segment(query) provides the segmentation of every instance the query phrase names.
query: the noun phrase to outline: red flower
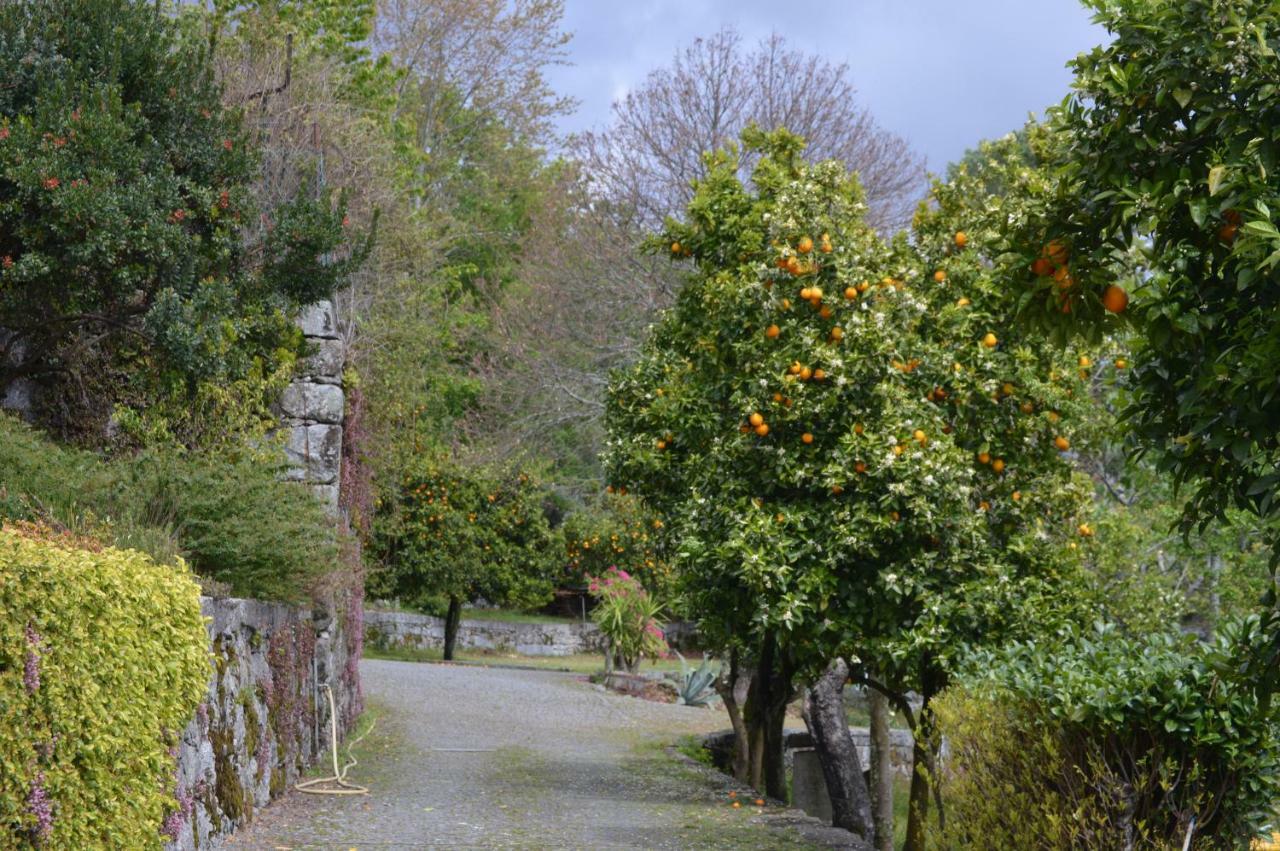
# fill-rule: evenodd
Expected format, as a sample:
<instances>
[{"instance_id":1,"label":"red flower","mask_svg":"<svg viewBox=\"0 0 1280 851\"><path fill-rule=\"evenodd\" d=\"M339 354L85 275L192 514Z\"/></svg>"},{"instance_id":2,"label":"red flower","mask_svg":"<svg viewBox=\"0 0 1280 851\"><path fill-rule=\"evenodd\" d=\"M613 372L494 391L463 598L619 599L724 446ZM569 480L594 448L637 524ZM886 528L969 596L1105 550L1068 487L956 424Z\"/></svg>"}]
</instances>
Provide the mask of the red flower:
<instances>
[{"instance_id":1,"label":"red flower","mask_svg":"<svg viewBox=\"0 0 1280 851\"><path fill-rule=\"evenodd\" d=\"M42 182L45 189L52 190L58 188L60 185L60 180L56 177L49 177Z\"/></svg>"},{"instance_id":2,"label":"red flower","mask_svg":"<svg viewBox=\"0 0 1280 851\"><path fill-rule=\"evenodd\" d=\"M233 144L232 140L228 139L224 139L222 143L222 147L227 151L231 151L233 148Z\"/></svg>"},{"instance_id":3,"label":"red flower","mask_svg":"<svg viewBox=\"0 0 1280 851\"><path fill-rule=\"evenodd\" d=\"M171 214L170 221L175 223L182 222L186 216L186 211L183 209L176 209Z\"/></svg>"}]
</instances>

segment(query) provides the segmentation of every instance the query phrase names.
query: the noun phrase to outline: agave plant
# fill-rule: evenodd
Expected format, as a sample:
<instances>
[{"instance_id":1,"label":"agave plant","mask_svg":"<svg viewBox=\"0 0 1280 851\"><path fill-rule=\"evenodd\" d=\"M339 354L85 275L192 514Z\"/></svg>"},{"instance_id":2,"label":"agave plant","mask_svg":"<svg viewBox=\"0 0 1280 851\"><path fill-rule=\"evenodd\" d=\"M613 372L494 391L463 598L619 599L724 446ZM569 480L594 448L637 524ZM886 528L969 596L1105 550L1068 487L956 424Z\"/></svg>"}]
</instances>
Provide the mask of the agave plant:
<instances>
[{"instance_id":1,"label":"agave plant","mask_svg":"<svg viewBox=\"0 0 1280 851\"><path fill-rule=\"evenodd\" d=\"M720 675L720 665L712 671L711 660L704 654L702 661L697 669L691 669L682 655L678 651L674 651L680 660L682 672L677 703L682 705L697 706L706 706L715 696L712 685Z\"/></svg>"}]
</instances>

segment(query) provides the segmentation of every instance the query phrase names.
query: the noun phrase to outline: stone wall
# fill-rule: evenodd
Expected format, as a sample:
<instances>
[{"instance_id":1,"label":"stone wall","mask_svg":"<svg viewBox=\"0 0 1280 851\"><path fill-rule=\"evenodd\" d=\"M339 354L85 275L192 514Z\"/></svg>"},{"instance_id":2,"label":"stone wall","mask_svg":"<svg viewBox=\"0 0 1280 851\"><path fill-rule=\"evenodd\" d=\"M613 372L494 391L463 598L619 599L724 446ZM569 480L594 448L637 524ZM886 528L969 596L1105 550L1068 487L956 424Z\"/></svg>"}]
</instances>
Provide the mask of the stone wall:
<instances>
[{"instance_id":1,"label":"stone wall","mask_svg":"<svg viewBox=\"0 0 1280 851\"><path fill-rule=\"evenodd\" d=\"M281 416L288 433L285 447L290 467L288 478L310 484L332 515L337 513L340 476L345 397L342 385L345 356L344 342L339 338L337 322L332 301L323 301L306 308L297 320L312 353L301 362L297 378L286 388L279 402Z\"/></svg>"},{"instance_id":2,"label":"stone wall","mask_svg":"<svg viewBox=\"0 0 1280 851\"><path fill-rule=\"evenodd\" d=\"M337 619L274 603L237 599L205 599L201 598L213 652L208 696L182 734L177 761L177 797L184 806L175 841L166 846L174 851L208 848L214 838L227 835L252 819L256 811L293 786L305 768L328 755L329 708L317 684L329 683L333 689L341 735L352 724L361 707L358 680L351 675L356 661L348 633L361 625L349 612Z\"/></svg>"},{"instance_id":3,"label":"stone wall","mask_svg":"<svg viewBox=\"0 0 1280 851\"><path fill-rule=\"evenodd\" d=\"M895 773L907 777L911 776L914 740L909 730L901 729L890 729L890 761ZM703 739L703 746L711 754L713 763L723 771L728 771L731 765L733 744L735 736L731 729L707 735ZM789 769L795 752L813 748L813 742L808 730L787 728L784 732L784 761ZM850 732L858 751L862 767L867 770L870 764L870 734L868 729L863 727L850 727Z\"/></svg>"},{"instance_id":4,"label":"stone wall","mask_svg":"<svg viewBox=\"0 0 1280 851\"><path fill-rule=\"evenodd\" d=\"M579 653L604 652L604 637L593 623L526 623L463 618L460 625L457 640L459 649L481 649L513 652L531 656L564 656ZM444 643L444 619L412 613L377 611L364 612L365 644L382 649L397 647L424 648L442 648Z\"/></svg>"}]
</instances>

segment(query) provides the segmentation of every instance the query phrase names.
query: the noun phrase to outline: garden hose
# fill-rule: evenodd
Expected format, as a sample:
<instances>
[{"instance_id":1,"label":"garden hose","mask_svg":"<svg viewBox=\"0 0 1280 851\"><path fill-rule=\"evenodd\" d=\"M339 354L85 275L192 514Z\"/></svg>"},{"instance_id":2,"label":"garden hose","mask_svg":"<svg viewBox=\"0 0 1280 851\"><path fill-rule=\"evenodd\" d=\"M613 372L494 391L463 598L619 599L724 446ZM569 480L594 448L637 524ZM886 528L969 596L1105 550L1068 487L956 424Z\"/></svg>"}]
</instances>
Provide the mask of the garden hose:
<instances>
[{"instance_id":1,"label":"garden hose","mask_svg":"<svg viewBox=\"0 0 1280 851\"><path fill-rule=\"evenodd\" d=\"M332 691L327 683L320 686L325 691L330 709L331 747L334 774L328 777L318 778L295 784L295 789L301 792L311 794L344 795L364 795L369 793L368 788L347 782L345 778L350 768L355 767L358 763L352 753L353 747L372 731L376 720L372 721L368 729L347 744L348 762L340 768L338 764L338 750L336 726L336 711ZM337 788L316 788L329 783L336 784Z\"/></svg>"}]
</instances>

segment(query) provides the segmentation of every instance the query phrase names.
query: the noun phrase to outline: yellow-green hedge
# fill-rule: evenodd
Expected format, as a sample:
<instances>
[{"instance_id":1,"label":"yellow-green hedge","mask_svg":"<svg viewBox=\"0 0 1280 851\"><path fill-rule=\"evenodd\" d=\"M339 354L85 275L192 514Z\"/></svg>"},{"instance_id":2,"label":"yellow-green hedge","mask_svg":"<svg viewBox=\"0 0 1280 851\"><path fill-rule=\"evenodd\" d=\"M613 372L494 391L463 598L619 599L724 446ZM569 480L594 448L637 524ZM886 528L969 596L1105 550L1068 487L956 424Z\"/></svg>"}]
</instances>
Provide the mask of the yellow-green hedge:
<instances>
[{"instance_id":1,"label":"yellow-green hedge","mask_svg":"<svg viewBox=\"0 0 1280 851\"><path fill-rule=\"evenodd\" d=\"M31 530L0 529L0 847L56 849L160 847L163 820L176 809L174 745L206 691L210 655L196 585L185 568L158 565L147 556L130 550L84 548Z\"/></svg>"}]
</instances>

